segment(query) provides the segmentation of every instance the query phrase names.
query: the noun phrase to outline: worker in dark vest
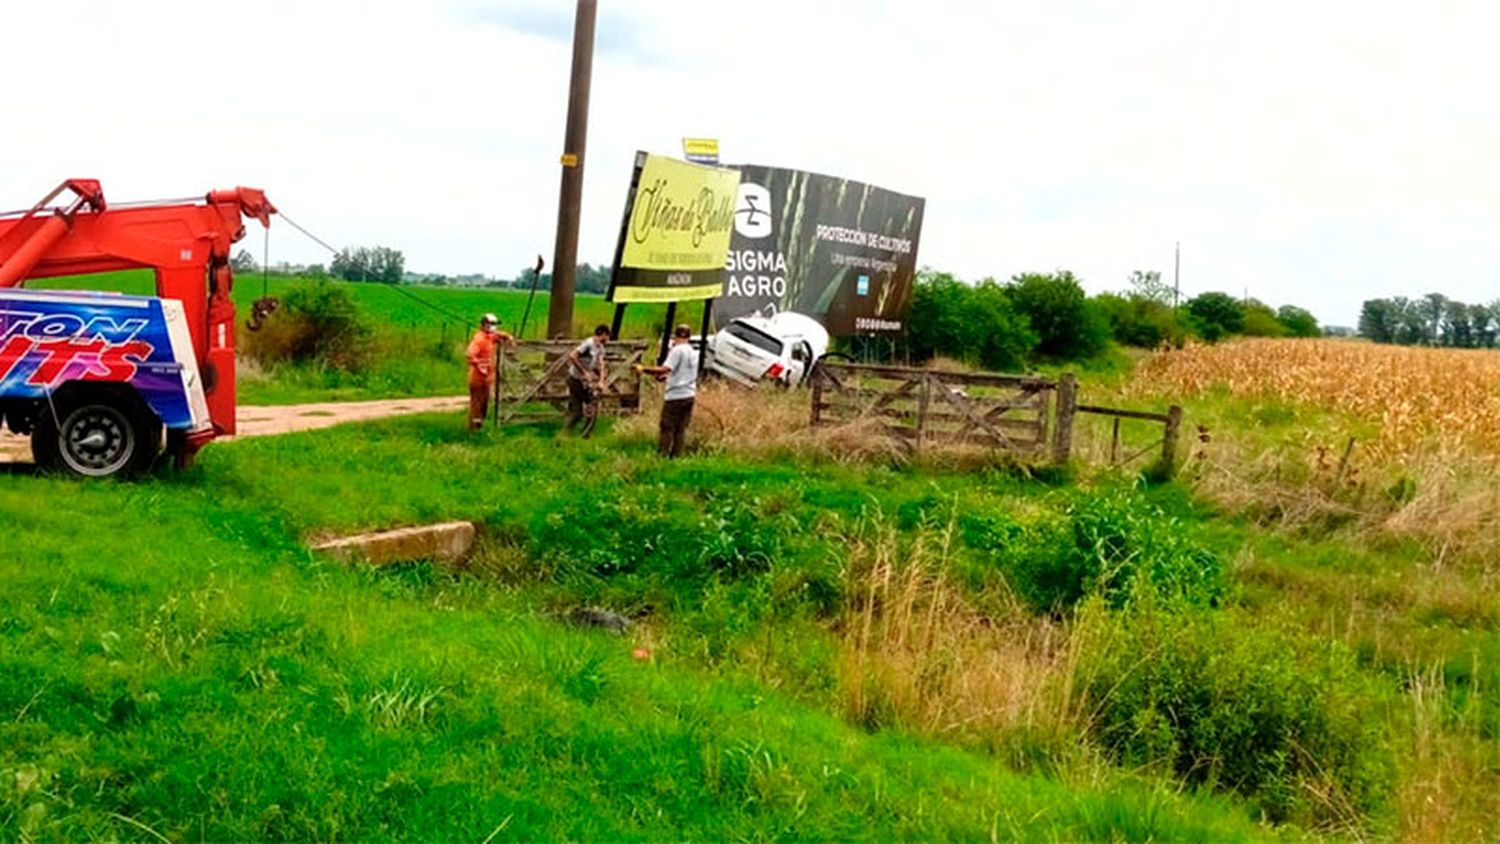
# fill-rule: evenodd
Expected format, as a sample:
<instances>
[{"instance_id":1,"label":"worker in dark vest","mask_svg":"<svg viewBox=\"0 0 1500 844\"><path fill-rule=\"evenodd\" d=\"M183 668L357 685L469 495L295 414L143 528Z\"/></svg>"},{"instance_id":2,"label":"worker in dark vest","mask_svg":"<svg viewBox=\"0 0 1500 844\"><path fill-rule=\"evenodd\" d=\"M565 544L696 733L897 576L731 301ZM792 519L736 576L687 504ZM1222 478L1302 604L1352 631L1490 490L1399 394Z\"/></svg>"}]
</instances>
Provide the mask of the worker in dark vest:
<instances>
[{"instance_id":1,"label":"worker in dark vest","mask_svg":"<svg viewBox=\"0 0 1500 844\"><path fill-rule=\"evenodd\" d=\"M490 397L495 385L497 356L497 342L514 348L516 342L513 336L499 329L499 318L491 312L482 317L477 331L467 348L466 354L469 370L469 430L480 430L487 416Z\"/></svg>"},{"instance_id":2,"label":"worker in dark vest","mask_svg":"<svg viewBox=\"0 0 1500 844\"><path fill-rule=\"evenodd\" d=\"M564 431L570 433L580 420L585 420L581 433L586 439L590 434L597 416L598 402L606 389L607 368L606 363L606 351L611 332L608 326L601 324L595 328L593 335L580 343L568 356L568 374L569 406Z\"/></svg>"},{"instance_id":3,"label":"worker in dark vest","mask_svg":"<svg viewBox=\"0 0 1500 844\"><path fill-rule=\"evenodd\" d=\"M691 418L696 394L699 355L691 344L692 330L687 324L680 324L674 329L671 348L661 366L640 367L640 371L654 375L666 383L659 425L659 454L673 459L680 454L685 444L685 433Z\"/></svg>"}]
</instances>

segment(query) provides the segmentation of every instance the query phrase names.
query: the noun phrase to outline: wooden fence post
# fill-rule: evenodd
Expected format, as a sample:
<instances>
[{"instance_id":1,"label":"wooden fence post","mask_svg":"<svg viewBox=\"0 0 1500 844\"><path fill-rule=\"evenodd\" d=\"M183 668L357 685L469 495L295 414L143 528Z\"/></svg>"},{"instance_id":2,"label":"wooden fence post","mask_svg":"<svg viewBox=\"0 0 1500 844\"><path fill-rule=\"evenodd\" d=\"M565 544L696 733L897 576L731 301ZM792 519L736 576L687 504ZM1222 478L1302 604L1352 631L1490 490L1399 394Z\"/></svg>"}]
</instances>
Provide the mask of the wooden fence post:
<instances>
[{"instance_id":1,"label":"wooden fence post","mask_svg":"<svg viewBox=\"0 0 1500 844\"><path fill-rule=\"evenodd\" d=\"M1182 407L1174 405L1169 408L1164 428L1162 460L1162 472L1165 478L1171 478L1175 475L1179 442L1179 435L1182 417Z\"/></svg>"},{"instance_id":2,"label":"wooden fence post","mask_svg":"<svg viewBox=\"0 0 1500 844\"><path fill-rule=\"evenodd\" d=\"M936 376L929 373L922 376L922 387L918 398L917 419L917 434L915 442L918 448L922 447L926 429L932 383Z\"/></svg>"},{"instance_id":3,"label":"wooden fence post","mask_svg":"<svg viewBox=\"0 0 1500 844\"><path fill-rule=\"evenodd\" d=\"M1059 378L1057 384L1057 412L1053 443L1053 462L1059 465L1064 465L1070 460L1073 441L1073 423L1077 405L1077 382L1074 374L1066 373Z\"/></svg>"}]
</instances>

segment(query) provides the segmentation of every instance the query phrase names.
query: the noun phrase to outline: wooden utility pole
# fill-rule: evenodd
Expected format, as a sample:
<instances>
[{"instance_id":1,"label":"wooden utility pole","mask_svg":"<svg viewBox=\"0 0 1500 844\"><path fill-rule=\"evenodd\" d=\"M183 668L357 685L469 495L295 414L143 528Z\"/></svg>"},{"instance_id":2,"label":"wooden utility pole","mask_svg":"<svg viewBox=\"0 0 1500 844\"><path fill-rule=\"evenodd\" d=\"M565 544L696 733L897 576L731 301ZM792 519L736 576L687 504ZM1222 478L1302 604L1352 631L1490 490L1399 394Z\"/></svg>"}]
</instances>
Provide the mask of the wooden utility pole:
<instances>
[{"instance_id":1,"label":"wooden utility pole","mask_svg":"<svg viewBox=\"0 0 1500 844\"><path fill-rule=\"evenodd\" d=\"M549 310L547 338L571 337L587 128L587 124L597 0L578 0L575 22L570 89L562 167L561 183Z\"/></svg>"}]
</instances>

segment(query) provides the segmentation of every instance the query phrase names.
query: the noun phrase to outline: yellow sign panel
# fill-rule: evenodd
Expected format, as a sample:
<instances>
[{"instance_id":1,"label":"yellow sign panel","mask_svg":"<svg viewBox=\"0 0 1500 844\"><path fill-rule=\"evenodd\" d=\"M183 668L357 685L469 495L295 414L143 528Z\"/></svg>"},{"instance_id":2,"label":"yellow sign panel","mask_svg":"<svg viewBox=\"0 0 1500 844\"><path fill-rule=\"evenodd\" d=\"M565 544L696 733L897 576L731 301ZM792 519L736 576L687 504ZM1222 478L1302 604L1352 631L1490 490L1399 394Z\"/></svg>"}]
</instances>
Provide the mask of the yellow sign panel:
<instances>
[{"instance_id":1,"label":"yellow sign panel","mask_svg":"<svg viewBox=\"0 0 1500 844\"><path fill-rule=\"evenodd\" d=\"M565 167L574 167L578 166L579 160L577 154L571 153L563 153L559 162Z\"/></svg>"},{"instance_id":2,"label":"yellow sign panel","mask_svg":"<svg viewBox=\"0 0 1500 844\"><path fill-rule=\"evenodd\" d=\"M690 161L702 163L717 163L719 158L719 143L717 138L684 138L682 142L684 157Z\"/></svg>"},{"instance_id":3,"label":"yellow sign panel","mask_svg":"<svg viewBox=\"0 0 1500 844\"><path fill-rule=\"evenodd\" d=\"M734 205L740 179L739 171L696 165L650 154L642 167L626 232L621 265L628 268L669 272L723 269L729 248L733 225Z\"/></svg>"}]
</instances>

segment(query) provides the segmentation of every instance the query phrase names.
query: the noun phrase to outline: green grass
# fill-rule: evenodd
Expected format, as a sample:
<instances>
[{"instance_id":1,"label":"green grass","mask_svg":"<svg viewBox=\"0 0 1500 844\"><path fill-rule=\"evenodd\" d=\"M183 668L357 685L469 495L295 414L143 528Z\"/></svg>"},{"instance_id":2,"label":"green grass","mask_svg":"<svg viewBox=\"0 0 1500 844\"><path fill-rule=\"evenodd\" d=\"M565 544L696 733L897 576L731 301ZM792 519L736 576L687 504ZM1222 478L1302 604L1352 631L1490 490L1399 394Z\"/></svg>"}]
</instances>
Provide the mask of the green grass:
<instances>
[{"instance_id":1,"label":"green grass","mask_svg":"<svg viewBox=\"0 0 1500 844\"><path fill-rule=\"evenodd\" d=\"M806 609L759 607L752 595L782 572L823 565L826 539L788 525L768 579L709 573L662 579L648 570L613 576L570 569L529 542L554 516L625 501L677 516L695 538L725 529L724 497L821 519L869 505L918 513L953 501L981 507L1071 494L1003 476L945 476L925 471L701 458L666 464L649 455L649 444L605 435L588 442L556 441L547 429L466 435L456 419L426 417L213 446L192 471L137 484L79 483L21 475L0 479L6 550L0 568L0 838L19 839L143 838L147 828L171 840L317 839L812 839L1244 840L1271 834L1226 798L1176 794L1172 786L1105 770L1070 778L1011 772L994 756L891 729L871 733L840 722L819 689L829 634ZM376 573L322 563L303 549L303 540L321 533L449 518L475 518L499 547L521 554L508 577L449 577L422 564ZM569 628L553 619L558 609L584 599L625 600L653 600L654 660L632 660L631 641ZM775 629L793 633L808 675L802 683L770 686L733 658L733 645Z\"/></svg>"}]
</instances>

